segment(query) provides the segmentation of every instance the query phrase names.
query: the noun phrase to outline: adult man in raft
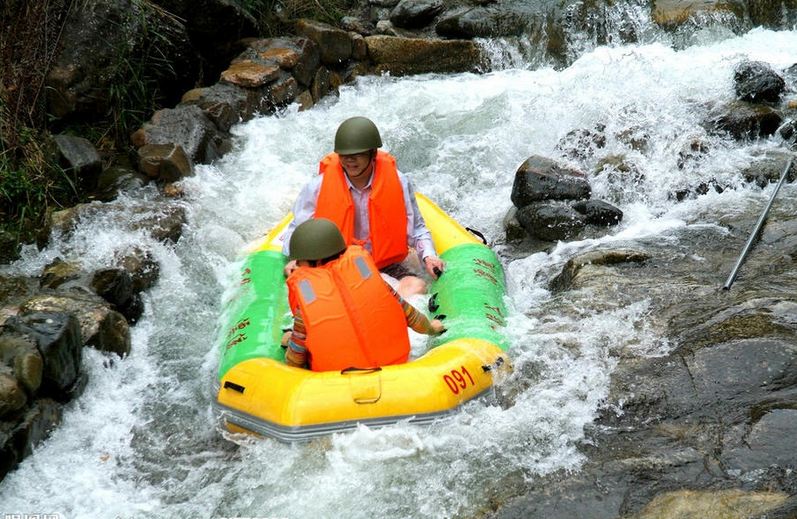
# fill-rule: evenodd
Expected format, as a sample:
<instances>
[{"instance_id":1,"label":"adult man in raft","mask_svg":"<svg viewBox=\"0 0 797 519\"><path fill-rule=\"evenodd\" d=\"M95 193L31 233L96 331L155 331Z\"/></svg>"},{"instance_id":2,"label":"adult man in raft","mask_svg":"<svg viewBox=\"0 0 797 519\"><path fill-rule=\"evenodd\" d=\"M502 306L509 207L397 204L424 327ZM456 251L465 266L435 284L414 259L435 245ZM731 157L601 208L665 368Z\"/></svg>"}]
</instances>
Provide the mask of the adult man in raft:
<instances>
[{"instance_id":1,"label":"adult man in raft","mask_svg":"<svg viewBox=\"0 0 797 519\"><path fill-rule=\"evenodd\" d=\"M302 189L293 207L294 220L287 229L284 239L283 252L290 257L289 239L296 226L313 217L329 218L339 227L348 245L354 244L362 246L371 253L379 271L399 280L398 291L404 296L426 292L426 282L413 274L402 262L408 257L409 247L414 247L427 272L434 278L444 269L444 263L437 256L428 230L418 208L412 184L407 177L397 170L395 158L380 149L382 142L377 126L366 117L352 117L342 123L335 134L334 151L321 160L319 175ZM285 268L286 276L296 267L292 260Z\"/></svg>"},{"instance_id":2,"label":"adult man in raft","mask_svg":"<svg viewBox=\"0 0 797 519\"><path fill-rule=\"evenodd\" d=\"M405 363L408 359L410 348L407 325L417 332L431 335L442 333L445 329L439 320L429 320L405 301L382 279L370 254L358 245L347 246L341 233L332 221L320 218L306 221L297 227L290 240L291 258L297 261L297 266L287 279L289 301L294 317L294 326L287 339L286 364L297 367L308 365L314 371L340 370L352 367L366 368Z\"/></svg>"}]
</instances>

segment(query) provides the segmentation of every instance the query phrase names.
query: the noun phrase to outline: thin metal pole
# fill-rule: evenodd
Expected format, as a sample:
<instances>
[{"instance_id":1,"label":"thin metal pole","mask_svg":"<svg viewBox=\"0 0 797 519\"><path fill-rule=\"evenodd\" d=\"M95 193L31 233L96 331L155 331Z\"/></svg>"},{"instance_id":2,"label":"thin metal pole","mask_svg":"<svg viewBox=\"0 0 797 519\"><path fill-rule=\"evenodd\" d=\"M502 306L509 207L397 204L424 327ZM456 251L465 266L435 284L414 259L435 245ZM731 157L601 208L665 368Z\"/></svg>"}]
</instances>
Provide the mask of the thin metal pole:
<instances>
[{"instance_id":1,"label":"thin metal pole","mask_svg":"<svg viewBox=\"0 0 797 519\"><path fill-rule=\"evenodd\" d=\"M784 170L774 191L771 196L767 205L761 214L735 265L732 270L723 287L724 290L729 290L736 278L738 271L757 238L760 231L764 224L769 212L778 193L787 176L792 164L793 158L790 158Z\"/></svg>"}]
</instances>

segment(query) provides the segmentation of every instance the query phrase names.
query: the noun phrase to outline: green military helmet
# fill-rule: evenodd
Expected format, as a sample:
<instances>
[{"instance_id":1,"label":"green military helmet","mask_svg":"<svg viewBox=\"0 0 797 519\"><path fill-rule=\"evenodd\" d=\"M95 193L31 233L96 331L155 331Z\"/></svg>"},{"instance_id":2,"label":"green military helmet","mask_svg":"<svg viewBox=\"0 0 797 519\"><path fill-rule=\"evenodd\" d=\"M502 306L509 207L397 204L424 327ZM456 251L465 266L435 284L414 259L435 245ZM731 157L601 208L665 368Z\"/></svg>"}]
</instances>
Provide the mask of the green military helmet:
<instances>
[{"instance_id":1,"label":"green military helmet","mask_svg":"<svg viewBox=\"0 0 797 519\"><path fill-rule=\"evenodd\" d=\"M334 151L340 155L350 155L365 152L372 149L380 148L382 144L381 138L377 127L371 120L365 117L357 116L345 120L338 128L335 136L334 147Z\"/></svg>"},{"instance_id":2,"label":"green military helmet","mask_svg":"<svg viewBox=\"0 0 797 519\"><path fill-rule=\"evenodd\" d=\"M344 251L347 247L344 238L335 223L325 218L316 218L304 222L297 226L290 238L289 247L291 260L305 260L309 261L325 259Z\"/></svg>"}]
</instances>

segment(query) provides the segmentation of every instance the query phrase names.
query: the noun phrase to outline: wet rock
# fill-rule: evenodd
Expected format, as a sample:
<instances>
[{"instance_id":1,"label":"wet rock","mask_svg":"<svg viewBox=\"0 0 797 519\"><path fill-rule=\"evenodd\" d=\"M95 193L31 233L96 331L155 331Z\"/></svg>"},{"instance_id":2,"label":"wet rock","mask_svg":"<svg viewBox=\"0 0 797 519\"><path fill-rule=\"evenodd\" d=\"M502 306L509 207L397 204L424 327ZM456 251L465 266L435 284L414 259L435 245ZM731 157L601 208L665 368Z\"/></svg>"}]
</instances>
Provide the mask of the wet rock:
<instances>
[{"instance_id":1,"label":"wet rock","mask_svg":"<svg viewBox=\"0 0 797 519\"><path fill-rule=\"evenodd\" d=\"M569 132L556 144L555 149L561 152L564 156L572 159L581 160L588 159L594 156L596 150L604 148L606 144L605 125L598 125L591 129L576 129Z\"/></svg>"},{"instance_id":2,"label":"wet rock","mask_svg":"<svg viewBox=\"0 0 797 519\"><path fill-rule=\"evenodd\" d=\"M757 61L744 61L737 65L734 72L735 91L738 99L750 102L777 102L785 89L785 80L766 63Z\"/></svg>"},{"instance_id":3,"label":"wet rock","mask_svg":"<svg viewBox=\"0 0 797 519\"><path fill-rule=\"evenodd\" d=\"M84 190L91 191L96 187L99 176L102 170L102 165L100 157L93 145L85 138L68 135L55 135L53 139L57 148L59 160L66 173L73 176Z\"/></svg>"},{"instance_id":4,"label":"wet rock","mask_svg":"<svg viewBox=\"0 0 797 519\"><path fill-rule=\"evenodd\" d=\"M4 418L13 413L23 408L27 402L27 397L24 391L14 376L12 371L5 366L0 365L0 418Z\"/></svg>"},{"instance_id":5,"label":"wet rock","mask_svg":"<svg viewBox=\"0 0 797 519\"><path fill-rule=\"evenodd\" d=\"M297 34L308 38L315 42L320 50L320 58L322 64L330 66L337 66L351 58L352 52L351 38L346 31L339 29L327 24L307 19L301 19L296 24L296 30Z\"/></svg>"},{"instance_id":6,"label":"wet rock","mask_svg":"<svg viewBox=\"0 0 797 519\"><path fill-rule=\"evenodd\" d=\"M390 20L394 26L407 29L420 28L429 25L437 15L441 13L444 8L444 4L442 0L401 0L393 9L390 14Z\"/></svg>"},{"instance_id":7,"label":"wet rock","mask_svg":"<svg viewBox=\"0 0 797 519\"><path fill-rule=\"evenodd\" d=\"M797 120L791 119L787 123L783 124L779 132L780 136L784 139L785 142L789 144L792 149L794 149L797 142Z\"/></svg>"},{"instance_id":8,"label":"wet rock","mask_svg":"<svg viewBox=\"0 0 797 519\"><path fill-rule=\"evenodd\" d=\"M590 251L579 255L567 261L561 272L550 282L549 286L550 290L557 292L568 290L574 287L574 281L583 268L587 266L609 266L627 263L643 263L651 257L643 251L630 249L616 249L614 250L604 250Z\"/></svg>"},{"instance_id":9,"label":"wet rock","mask_svg":"<svg viewBox=\"0 0 797 519\"><path fill-rule=\"evenodd\" d=\"M565 204L553 202L537 202L521 208L517 213L517 219L529 235L542 240L553 241L567 240L572 238L586 227L586 218Z\"/></svg>"},{"instance_id":10,"label":"wet rock","mask_svg":"<svg viewBox=\"0 0 797 519\"><path fill-rule=\"evenodd\" d=\"M794 11L797 6L793 0L787 0L782 2L769 0L762 1L746 1L747 13L753 26L762 26L774 29L782 27L784 23L789 23L788 19L793 21Z\"/></svg>"},{"instance_id":11,"label":"wet rock","mask_svg":"<svg viewBox=\"0 0 797 519\"><path fill-rule=\"evenodd\" d=\"M688 166L697 164L704 158L706 153L710 150L710 146L702 137L692 137L681 148L678 153L677 163L678 169L683 169Z\"/></svg>"},{"instance_id":12,"label":"wet rock","mask_svg":"<svg viewBox=\"0 0 797 519\"><path fill-rule=\"evenodd\" d=\"M29 396L33 396L41 385L43 374L43 360L34 340L27 336L13 332L8 328L0 328L0 362L11 368L14 376Z\"/></svg>"},{"instance_id":13,"label":"wet rock","mask_svg":"<svg viewBox=\"0 0 797 519\"><path fill-rule=\"evenodd\" d=\"M398 4L400 0L368 0L368 4L376 6L386 8L393 8Z\"/></svg>"},{"instance_id":14,"label":"wet rock","mask_svg":"<svg viewBox=\"0 0 797 519\"><path fill-rule=\"evenodd\" d=\"M41 399L35 401L18 422L0 422L0 480L25 457L31 453L34 447L48 437L53 428L60 424L62 414L61 407L54 401L47 399Z\"/></svg>"},{"instance_id":15,"label":"wet rock","mask_svg":"<svg viewBox=\"0 0 797 519\"><path fill-rule=\"evenodd\" d=\"M520 223L517 217L517 208L513 206L509 210L505 216L503 222L503 227L505 231L505 237L507 242L513 242L523 240L526 236L526 231Z\"/></svg>"},{"instance_id":16,"label":"wet rock","mask_svg":"<svg viewBox=\"0 0 797 519\"><path fill-rule=\"evenodd\" d=\"M550 159L536 155L528 158L516 171L511 197L513 203L517 208L522 208L534 202L545 200L577 200L589 198L591 194L591 189L584 173L561 165Z\"/></svg>"},{"instance_id":17,"label":"wet rock","mask_svg":"<svg viewBox=\"0 0 797 519\"><path fill-rule=\"evenodd\" d=\"M101 351L113 352L123 356L130 352L130 340L128 324L122 315L110 309L108 303L98 296L86 293L84 294L71 292L54 295L38 295L25 302L21 307L22 313L44 312L67 313L76 316L80 326L80 333L85 343Z\"/></svg>"},{"instance_id":18,"label":"wet rock","mask_svg":"<svg viewBox=\"0 0 797 519\"><path fill-rule=\"evenodd\" d=\"M775 150L769 150L764 153L754 158L750 165L743 169L741 173L747 182L754 182L759 186L763 188L771 182L777 182L792 155L788 152ZM787 175L787 182L793 182L797 177L797 164L793 163Z\"/></svg>"},{"instance_id":19,"label":"wet rock","mask_svg":"<svg viewBox=\"0 0 797 519\"><path fill-rule=\"evenodd\" d=\"M313 80L310 90L313 102L317 103L325 96L326 96L330 89L330 77L329 70L324 67L319 67L319 68Z\"/></svg>"},{"instance_id":20,"label":"wet rock","mask_svg":"<svg viewBox=\"0 0 797 519\"><path fill-rule=\"evenodd\" d=\"M767 106L753 104L741 101L736 101L714 110L706 123L707 129L730 134L734 138L738 140L748 138L764 137L774 134L782 122L781 116L773 109Z\"/></svg>"},{"instance_id":21,"label":"wet rock","mask_svg":"<svg viewBox=\"0 0 797 519\"><path fill-rule=\"evenodd\" d=\"M649 133L642 128L638 127L633 127L631 128L627 128L617 133L616 136L617 140L634 150L644 153L649 149L651 139Z\"/></svg>"},{"instance_id":22,"label":"wet rock","mask_svg":"<svg viewBox=\"0 0 797 519\"><path fill-rule=\"evenodd\" d=\"M638 183L644 180L645 176L631 160L625 155L607 155L599 160L596 164L594 169L595 175L606 173L609 182L623 184L622 187L626 187L629 183L633 184Z\"/></svg>"},{"instance_id":23,"label":"wet rock","mask_svg":"<svg viewBox=\"0 0 797 519\"><path fill-rule=\"evenodd\" d=\"M577 202L572 205L573 209L586 217L586 222L591 225L610 226L619 224L622 220L623 216L623 212L618 208L601 200L587 200Z\"/></svg>"},{"instance_id":24,"label":"wet rock","mask_svg":"<svg viewBox=\"0 0 797 519\"><path fill-rule=\"evenodd\" d=\"M97 187L93 197L94 198L101 201L111 201L117 198L119 194L133 191L142 187L149 182L149 178L145 175L135 170L127 164L114 164L100 174L97 183Z\"/></svg>"},{"instance_id":25,"label":"wet rock","mask_svg":"<svg viewBox=\"0 0 797 519\"><path fill-rule=\"evenodd\" d=\"M146 144L137 149L137 154L140 171L148 177L165 182L173 182L185 177L193 175L193 163L180 144Z\"/></svg>"},{"instance_id":26,"label":"wet rock","mask_svg":"<svg viewBox=\"0 0 797 519\"><path fill-rule=\"evenodd\" d=\"M52 262L45 267L40 277L40 286L43 288L55 289L68 282L79 279L84 273L80 265L75 262L67 262L59 258L55 258Z\"/></svg>"},{"instance_id":27,"label":"wet rock","mask_svg":"<svg viewBox=\"0 0 797 519\"><path fill-rule=\"evenodd\" d=\"M160 273L160 264L155 260L150 251L136 247L131 250L118 254L117 264L122 268L130 275L132 282L132 292L137 293L150 289L156 282Z\"/></svg>"},{"instance_id":28,"label":"wet rock","mask_svg":"<svg viewBox=\"0 0 797 519\"><path fill-rule=\"evenodd\" d=\"M76 382L80 373L83 343L80 325L75 316L70 313L61 311L36 311L23 308L21 315L8 319L6 326L35 340L43 361L42 391L57 399L65 400L63 396Z\"/></svg>"},{"instance_id":29,"label":"wet rock","mask_svg":"<svg viewBox=\"0 0 797 519\"><path fill-rule=\"evenodd\" d=\"M181 103L187 105L196 104L203 112L216 126L221 132L228 132L233 125L239 122L249 120L257 110L258 102L250 98L250 94L244 89L236 85L224 83L217 83L209 87L192 89L185 93L182 98Z\"/></svg>"},{"instance_id":30,"label":"wet rock","mask_svg":"<svg viewBox=\"0 0 797 519\"><path fill-rule=\"evenodd\" d=\"M312 95L309 90L303 90L297 97L295 101L299 107L299 111L304 111L308 110L314 106L315 102Z\"/></svg>"},{"instance_id":31,"label":"wet rock","mask_svg":"<svg viewBox=\"0 0 797 519\"><path fill-rule=\"evenodd\" d=\"M321 54L318 46L312 39L304 37L295 37L293 38L273 38L257 40L250 44L251 54L246 52L242 53L241 58L262 60L266 62L277 62L285 71L290 71L299 84L308 88L321 62Z\"/></svg>"},{"instance_id":32,"label":"wet rock","mask_svg":"<svg viewBox=\"0 0 797 519\"><path fill-rule=\"evenodd\" d=\"M142 208L142 214L135 222L131 222L131 228L135 230L140 229L146 230L153 238L159 241L166 242L177 243L182 235L183 229L187 219L184 207L179 205L160 205L147 208Z\"/></svg>"},{"instance_id":33,"label":"wet rock","mask_svg":"<svg viewBox=\"0 0 797 519\"><path fill-rule=\"evenodd\" d=\"M116 307L120 307L129 301L133 294L133 284L131 275L125 269L115 268L106 268L94 272L90 285L93 290L101 297Z\"/></svg>"},{"instance_id":34,"label":"wet rock","mask_svg":"<svg viewBox=\"0 0 797 519\"><path fill-rule=\"evenodd\" d=\"M287 105L295 100L299 93L299 86L295 78L289 74L283 73L280 78L269 86L265 94L265 99L267 99L271 108L282 107Z\"/></svg>"},{"instance_id":35,"label":"wet rock","mask_svg":"<svg viewBox=\"0 0 797 519\"><path fill-rule=\"evenodd\" d=\"M144 300L139 293L134 294L121 305L115 307L118 311L126 320L131 325L136 324L143 314L145 310Z\"/></svg>"},{"instance_id":36,"label":"wet rock","mask_svg":"<svg viewBox=\"0 0 797 519\"><path fill-rule=\"evenodd\" d=\"M176 145L180 146L193 163L208 163L220 156L218 148L220 143L220 136L216 127L197 105L179 105L175 108L159 110L138 130L131 137L133 144L139 148L145 145Z\"/></svg>"},{"instance_id":37,"label":"wet rock","mask_svg":"<svg viewBox=\"0 0 797 519\"><path fill-rule=\"evenodd\" d=\"M438 35L449 38L469 39L478 38L493 38L511 36L517 36L523 33L527 23L523 14L502 6L494 5L463 8L447 13L441 18L435 26L435 30Z\"/></svg>"},{"instance_id":38,"label":"wet rock","mask_svg":"<svg viewBox=\"0 0 797 519\"><path fill-rule=\"evenodd\" d=\"M357 33L349 33L352 41L352 59L358 61L362 61L366 60L368 56L367 49L367 45L363 36Z\"/></svg>"},{"instance_id":39,"label":"wet rock","mask_svg":"<svg viewBox=\"0 0 797 519\"><path fill-rule=\"evenodd\" d=\"M478 48L473 42L458 40L426 40L414 38L383 36L370 36L365 38L368 49L368 54L374 65L374 72L378 74L385 72L397 75L418 74L432 72L462 72L472 70L478 66L481 61L481 54Z\"/></svg>"}]
</instances>

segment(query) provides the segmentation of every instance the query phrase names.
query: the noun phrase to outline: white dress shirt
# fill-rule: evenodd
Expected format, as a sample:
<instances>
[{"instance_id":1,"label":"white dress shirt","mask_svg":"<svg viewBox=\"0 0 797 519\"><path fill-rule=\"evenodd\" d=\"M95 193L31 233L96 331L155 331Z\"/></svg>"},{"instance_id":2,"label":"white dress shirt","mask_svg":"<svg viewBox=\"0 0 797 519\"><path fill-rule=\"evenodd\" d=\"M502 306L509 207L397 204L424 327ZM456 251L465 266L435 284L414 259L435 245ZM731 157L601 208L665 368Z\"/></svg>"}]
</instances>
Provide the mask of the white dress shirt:
<instances>
[{"instance_id":1,"label":"white dress shirt","mask_svg":"<svg viewBox=\"0 0 797 519\"><path fill-rule=\"evenodd\" d=\"M408 246L416 249L418 256L422 263L426 257L437 255L434 248L430 233L424 221L417 204L412 183L403 173L397 172L402 188L406 211ZM296 226L313 217L321 187L323 175L319 174L314 177L300 192L293 206L294 219L287 228L283 237L283 253L289 256L289 244L290 238ZM373 174L366 186L361 189L356 188L345 174L343 174L351 193L355 212L354 231L354 237L358 240L364 240L368 239L370 232L370 224L368 216L368 202L372 187ZM367 240L364 245L368 251L372 252L371 240Z\"/></svg>"}]
</instances>

